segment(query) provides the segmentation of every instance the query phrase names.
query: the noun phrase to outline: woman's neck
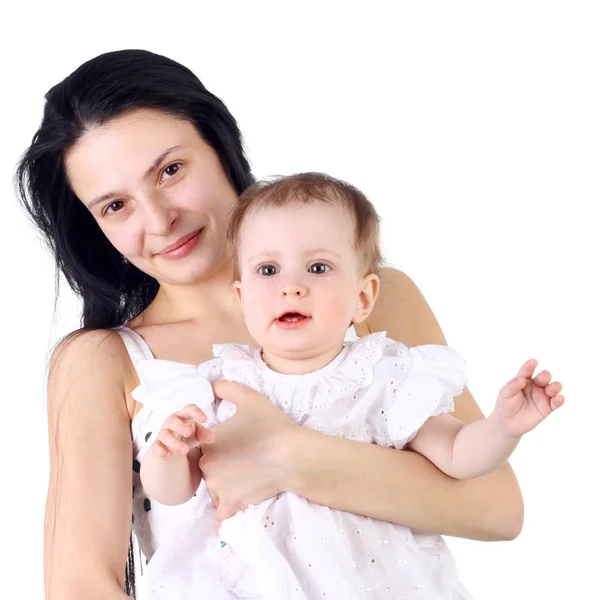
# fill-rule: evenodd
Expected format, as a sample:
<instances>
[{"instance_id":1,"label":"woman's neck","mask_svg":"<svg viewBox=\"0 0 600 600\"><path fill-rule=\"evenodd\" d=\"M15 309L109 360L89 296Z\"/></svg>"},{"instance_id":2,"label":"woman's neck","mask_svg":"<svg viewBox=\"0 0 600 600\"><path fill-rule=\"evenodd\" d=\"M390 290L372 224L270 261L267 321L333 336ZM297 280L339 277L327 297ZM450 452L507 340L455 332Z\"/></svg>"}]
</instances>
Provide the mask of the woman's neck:
<instances>
[{"instance_id":1,"label":"woman's neck","mask_svg":"<svg viewBox=\"0 0 600 600\"><path fill-rule=\"evenodd\" d=\"M231 263L227 262L220 268L203 280L192 284L179 286L161 283L157 296L147 311L147 316L154 315L162 322L178 322L202 320L226 313L240 314L241 310L232 288L233 274Z\"/></svg>"}]
</instances>

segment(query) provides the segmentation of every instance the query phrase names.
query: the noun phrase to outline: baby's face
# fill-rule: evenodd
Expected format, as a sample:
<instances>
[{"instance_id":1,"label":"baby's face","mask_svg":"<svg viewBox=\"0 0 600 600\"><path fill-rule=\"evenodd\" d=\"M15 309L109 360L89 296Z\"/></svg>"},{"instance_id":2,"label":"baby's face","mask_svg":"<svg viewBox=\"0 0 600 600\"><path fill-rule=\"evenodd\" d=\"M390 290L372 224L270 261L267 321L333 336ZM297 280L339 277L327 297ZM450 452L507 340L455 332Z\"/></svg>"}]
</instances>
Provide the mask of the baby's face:
<instances>
[{"instance_id":1,"label":"baby's face","mask_svg":"<svg viewBox=\"0 0 600 600\"><path fill-rule=\"evenodd\" d=\"M241 280L236 286L249 332L265 351L286 358L309 358L329 351L342 343L346 331L361 304L361 284L363 280L360 261L354 248L354 221L342 207L316 202L309 204L300 204L277 208L268 208L249 215L243 223L240 234L239 257Z\"/></svg>"}]
</instances>

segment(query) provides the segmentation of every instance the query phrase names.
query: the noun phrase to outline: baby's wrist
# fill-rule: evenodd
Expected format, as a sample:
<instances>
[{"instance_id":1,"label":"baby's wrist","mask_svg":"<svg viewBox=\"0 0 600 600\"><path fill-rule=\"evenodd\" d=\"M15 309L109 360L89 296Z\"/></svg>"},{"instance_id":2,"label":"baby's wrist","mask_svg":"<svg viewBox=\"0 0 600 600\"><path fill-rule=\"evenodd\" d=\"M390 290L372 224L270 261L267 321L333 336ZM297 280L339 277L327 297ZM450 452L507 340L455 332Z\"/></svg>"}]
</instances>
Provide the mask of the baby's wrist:
<instances>
[{"instance_id":1,"label":"baby's wrist","mask_svg":"<svg viewBox=\"0 0 600 600\"><path fill-rule=\"evenodd\" d=\"M513 441L518 441L521 437L521 435L516 433L511 425L511 420L502 415L495 409L487 418L488 425L490 429L490 433L498 437L503 437Z\"/></svg>"}]
</instances>

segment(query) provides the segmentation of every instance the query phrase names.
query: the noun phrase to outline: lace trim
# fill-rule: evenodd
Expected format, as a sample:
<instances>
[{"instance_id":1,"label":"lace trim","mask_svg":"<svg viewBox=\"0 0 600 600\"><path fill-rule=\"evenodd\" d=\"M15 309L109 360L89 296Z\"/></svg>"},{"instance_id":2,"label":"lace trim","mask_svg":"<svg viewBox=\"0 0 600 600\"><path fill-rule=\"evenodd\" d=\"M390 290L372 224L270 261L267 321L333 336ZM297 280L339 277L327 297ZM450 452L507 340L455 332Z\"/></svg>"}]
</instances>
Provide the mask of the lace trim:
<instances>
[{"instance_id":1,"label":"lace trim","mask_svg":"<svg viewBox=\"0 0 600 600\"><path fill-rule=\"evenodd\" d=\"M341 356L341 360L336 359L318 371L305 375L288 375L275 373L264 363L259 349L248 346L234 345L214 345L213 350L215 355L223 360L222 372L226 379L240 382L255 388L259 386L258 391L267 397L277 406L296 419L310 415L330 405L340 398L351 395L360 389L368 387L373 382L374 366L382 357L385 346L392 342L385 337L385 332L378 332L345 344ZM307 379L315 382L315 387L307 390Z\"/></svg>"}]
</instances>

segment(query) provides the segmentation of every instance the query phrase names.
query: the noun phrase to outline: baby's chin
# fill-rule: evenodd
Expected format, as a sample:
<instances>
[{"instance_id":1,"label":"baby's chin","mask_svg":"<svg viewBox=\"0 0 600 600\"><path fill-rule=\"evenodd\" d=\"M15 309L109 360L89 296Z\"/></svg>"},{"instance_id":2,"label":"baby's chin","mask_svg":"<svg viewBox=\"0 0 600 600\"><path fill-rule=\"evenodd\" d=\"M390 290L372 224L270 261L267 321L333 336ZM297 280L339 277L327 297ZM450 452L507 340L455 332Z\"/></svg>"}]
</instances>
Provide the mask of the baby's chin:
<instances>
[{"instance_id":1,"label":"baby's chin","mask_svg":"<svg viewBox=\"0 0 600 600\"><path fill-rule=\"evenodd\" d=\"M299 335L298 338L290 340L277 340L277 343L273 343L273 340L268 340L266 344L262 344L257 340L263 352L273 363L283 363L297 361L313 365L308 371L317 370L323 367L331 361L343 347L343 336L334 344L329 342L325 344L323 340L312 340L302 339ZM296 369L291 365L291 371Z\"/></svg>"},{"instance_id":2,"label":"baby's chin","mask_svg":"<svg viewBox=\"0 0 600 600\"><path fill-rule=\"evenodd\" d=\"M319 348L314 344L301 339L281 340L266 339L262 340L257 340L258 345L262 348L263 352L271 356L284 360L304 360L308 358L313 358L319 354Z\"/></svg>"}]
</instances>

